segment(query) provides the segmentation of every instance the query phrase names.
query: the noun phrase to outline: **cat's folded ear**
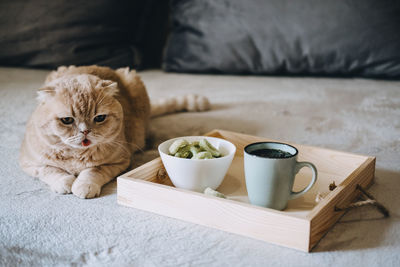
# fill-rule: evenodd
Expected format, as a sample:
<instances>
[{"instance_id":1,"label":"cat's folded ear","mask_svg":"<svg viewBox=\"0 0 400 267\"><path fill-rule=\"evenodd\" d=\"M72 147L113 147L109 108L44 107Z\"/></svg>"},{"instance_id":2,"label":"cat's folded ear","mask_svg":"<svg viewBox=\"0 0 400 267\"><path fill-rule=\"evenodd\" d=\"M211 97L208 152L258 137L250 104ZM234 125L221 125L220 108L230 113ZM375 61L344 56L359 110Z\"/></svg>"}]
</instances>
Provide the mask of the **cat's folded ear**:
<instances>
[{"instance_id":1,"label":"cat's folded ear","mask_svg":"<svg viewBox=\"0 0 400 267\"><path fill-rule=\"evenodd\" d=\"M104 91L103 92L103 93L109 96L113 96L117 95L119 91L118 84L117 82L110 80L102 80L98 82L96 86L96 89Z\"/></svg>"},{"instance_id":2,"label":"cat's folded ear","mask_svg":"<svg viewBox=\"0 0 400 267\"><path fill-rule=\"evenodd\" d=\"M56 92L54 87L47 86L40 88L37 92L37 99L41 102L43 102L50 97L54 96Z\"/></svg>"}]
</instances>

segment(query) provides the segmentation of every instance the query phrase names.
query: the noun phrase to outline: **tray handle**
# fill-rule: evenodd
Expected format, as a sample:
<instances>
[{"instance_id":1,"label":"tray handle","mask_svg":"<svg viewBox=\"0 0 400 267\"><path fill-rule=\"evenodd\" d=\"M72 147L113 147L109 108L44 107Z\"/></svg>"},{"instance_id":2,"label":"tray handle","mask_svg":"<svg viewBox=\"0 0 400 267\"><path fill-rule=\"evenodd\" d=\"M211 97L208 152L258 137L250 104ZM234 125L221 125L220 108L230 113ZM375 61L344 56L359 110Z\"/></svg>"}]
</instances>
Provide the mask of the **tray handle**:
<instances>
[{"instance_id":1,"label":"tray handle","mask_svg":"<svg viewBox=\"0 0 400 267\"><path fill-rule=\"evenodd\" d=\"M341 211L345 211L356 208L369 205L375 206L378 210L379 212L383 214L385 218L390 216L390 214L387 208L386 208L381 204L364 188L359 184L356 185L356 190L359 190L361 193L362 200L352 203L344 207L339 207L335 206L334 210L338 212ZM331 189L331 186L333 185L330 185L331 192L335 188Z\"/></svg>"}]
</instances>

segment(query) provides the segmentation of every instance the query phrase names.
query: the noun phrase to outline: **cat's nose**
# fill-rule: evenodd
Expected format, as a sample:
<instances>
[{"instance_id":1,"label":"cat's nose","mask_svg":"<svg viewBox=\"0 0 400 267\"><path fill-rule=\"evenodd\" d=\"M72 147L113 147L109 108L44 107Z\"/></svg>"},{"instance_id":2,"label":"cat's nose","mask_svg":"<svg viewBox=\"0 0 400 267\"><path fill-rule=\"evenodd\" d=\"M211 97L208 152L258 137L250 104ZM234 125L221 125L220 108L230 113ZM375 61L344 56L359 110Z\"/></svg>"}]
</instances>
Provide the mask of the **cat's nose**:
<instances>
[{"instance_id":1,"label":"cat's nose","mask_svg":"<svg viewBox=\"0 0 400 267\"><path fill-rule=\"evenodd\" d=\"M85 135L86 135L91 131L89 130L85 130L80 132L83 133Z\"/></svg>"}]
</instances>

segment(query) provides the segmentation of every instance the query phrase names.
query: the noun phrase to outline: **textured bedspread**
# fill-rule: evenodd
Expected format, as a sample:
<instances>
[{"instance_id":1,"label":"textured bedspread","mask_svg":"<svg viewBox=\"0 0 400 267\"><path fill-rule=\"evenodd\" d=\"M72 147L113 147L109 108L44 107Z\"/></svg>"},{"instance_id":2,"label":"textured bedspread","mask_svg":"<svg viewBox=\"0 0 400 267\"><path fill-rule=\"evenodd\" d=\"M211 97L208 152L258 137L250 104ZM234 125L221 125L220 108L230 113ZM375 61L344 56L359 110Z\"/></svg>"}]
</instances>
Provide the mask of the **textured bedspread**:
<instances>
[{"instance_id":1,"label":"textured bedspread","mask_svg":"<svg viewBox=\"0 0 400 267\"><path fill-rule=\"evenodd\" d=\"M230 130L254 135L377 156L376 182L369 191L391 211L391 218L385 219L373 208L366 207L350 211L336 224L311 253L306 253L138 210L117 205L116 198L116 181L106 185L98 199L83 200L71 195L58 195L50 192L45 184L24 174L17 164L18 153L26 122L35 105L35 90L42 84L47 71L10 69L2 68L0 74L0 266L76 265L103 266L330 266L400 266L400 82L356 79L290 78L168 74L157 71L147 71L140 74L147 85L150 96L155 98L186 93L198 93L209 97L212 104L212 110L204 113L187 113L175 114L152 119L148 149L135 155L135 167L157 157L156 147L163 140L177 136L202 134L215 128Z\"/></svg>"}]
</instances>

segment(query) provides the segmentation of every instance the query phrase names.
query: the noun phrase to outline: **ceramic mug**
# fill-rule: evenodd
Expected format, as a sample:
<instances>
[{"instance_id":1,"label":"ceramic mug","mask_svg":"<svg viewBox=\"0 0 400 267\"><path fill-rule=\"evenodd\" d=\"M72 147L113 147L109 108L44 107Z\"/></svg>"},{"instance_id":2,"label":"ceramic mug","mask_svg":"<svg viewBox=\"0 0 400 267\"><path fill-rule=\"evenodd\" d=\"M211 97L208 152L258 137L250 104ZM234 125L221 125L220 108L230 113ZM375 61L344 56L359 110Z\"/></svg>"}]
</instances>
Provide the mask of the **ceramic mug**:
<instances>
[{"instance_id":1,"label":"ceramic mug","mask_svg":"<svg viewBox=\"0 0 400 267\"><path fill-rule=\"evenodd\" d=\"M317 179L317 169L311 162L297 162L298 149L288 144L273 142L260 142L247 145L244 149L244 164L246 185L250 202L252 204L273 209L282 210L286 208L288 200L296 198L307 192L315 183ZM292 189L296 175L302 167L309 167L312 171L312 178L310 183L302 190L294 193Z\"/></svg>"}]
</instances>

